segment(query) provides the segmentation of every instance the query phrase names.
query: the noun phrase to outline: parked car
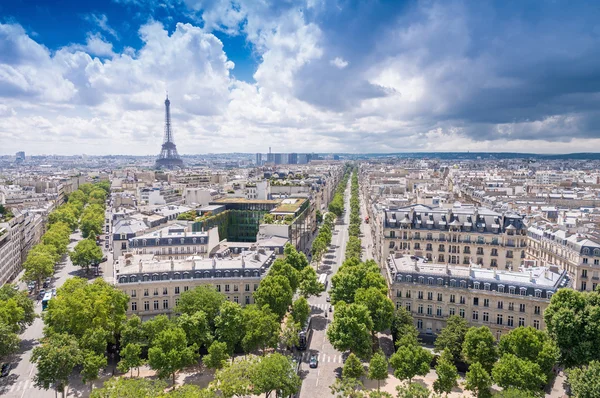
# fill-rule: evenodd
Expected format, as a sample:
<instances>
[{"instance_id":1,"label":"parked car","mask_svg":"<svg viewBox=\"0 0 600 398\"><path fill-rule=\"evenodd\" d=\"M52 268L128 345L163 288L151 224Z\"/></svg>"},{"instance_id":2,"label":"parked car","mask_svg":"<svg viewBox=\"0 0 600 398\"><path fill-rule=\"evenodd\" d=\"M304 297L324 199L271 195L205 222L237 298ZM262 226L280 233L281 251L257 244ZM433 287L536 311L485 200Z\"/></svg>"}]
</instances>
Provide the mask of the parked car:
<instances>
[{"instance_id":1,"label":"parked car","mask_svg":"<svg viewBox=\"0 0 600 398\"><path fill-rule=\"evenodd\" d=\"M327 296L326 299L327 302L330 302L331 300L330 296Z\"/></svg>"},{"instance_id":2,"label":"parked car","mask_svg":"<svg viewBox=\"0 0 600 398\"><path fill-rule=\"evenodd\" d=\"M102 258L101 262L106 262L107 261L107 257L106 256Z\"/></svg>"},{"instance_id":3,"label":"parked car","mask_svg":"<svg viewBox=\"0 0 600 398\"><path fill-rule=\"evenodd\" d=\"M38 300L42 300L43 299L46 292L45 289L42 289L38 294Z\"/></svg>"},{"instance_id":4,"label":"parked car","mask_svg":"<svg viewBox=\"0 0 600 398\"><path fill-rule=\"evenodd\" d=\"M0 372L0 377L4 377L8 376L10 371L11 366L9 363L5 363L3 364L2 364Z\"/></svg>"},{"instance_id":5,"label":"parked car","mask_svg":"<svg viewBox=\"0 0 600 398\"><path fill-rule=\"evenodd\" d=\"M309 367L312 368L317 368L318 366L318 359L316 355L311 355L309 362Z\"/></svg>"}]
</instances>

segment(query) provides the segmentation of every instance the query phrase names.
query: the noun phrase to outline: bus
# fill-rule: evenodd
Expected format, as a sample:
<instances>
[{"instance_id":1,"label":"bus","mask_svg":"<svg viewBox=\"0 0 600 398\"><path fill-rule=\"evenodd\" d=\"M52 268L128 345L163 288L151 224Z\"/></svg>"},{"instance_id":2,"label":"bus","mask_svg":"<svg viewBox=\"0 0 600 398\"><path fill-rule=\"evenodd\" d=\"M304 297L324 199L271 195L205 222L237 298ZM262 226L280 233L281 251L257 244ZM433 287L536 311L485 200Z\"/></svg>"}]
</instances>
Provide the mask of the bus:
<instances>
[{"instance_id":1,"label":"bus","mask_svg":"<svg viewBox=\"0 0 600 398\"><path fill-rule=\"evenodd\" d=\"M49 302L52 298L53 296L52 292L46 292L42 300L42 309L44 312L47 308Z\"/></svg>"},{"instance_id":2,"label":"bus","mask_svg":"<svg viewBox=\"0 0 600 398\"><path fill-rule=\"evenodd\" d=\"M298 336L299 338L297 348L299 350L305 350L308 348L312 334L313 330L312 329L312 318L313 317L309 316Z\"/></svg>"},{"instance_id":3,"label":"bus","mask_svg":"<svg viewBox=\"0 0 600 398\"><path fill-rule=\"evenodd\" d=\"M327 274L320 274L319 279L319 283L320 283L325 287L323 288L327 289L327 285L328 283L327 278Z\"/></svg>"}]
</instances>

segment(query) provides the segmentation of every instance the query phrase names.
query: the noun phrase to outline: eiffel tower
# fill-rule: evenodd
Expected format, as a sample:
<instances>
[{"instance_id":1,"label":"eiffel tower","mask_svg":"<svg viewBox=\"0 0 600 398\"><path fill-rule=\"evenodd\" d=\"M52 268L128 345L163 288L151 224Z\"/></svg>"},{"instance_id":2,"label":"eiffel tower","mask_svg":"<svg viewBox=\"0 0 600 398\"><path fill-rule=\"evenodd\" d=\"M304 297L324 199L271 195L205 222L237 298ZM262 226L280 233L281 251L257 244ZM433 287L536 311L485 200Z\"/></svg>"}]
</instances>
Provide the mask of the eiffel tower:
<instances>
[{"instance_id":1,"label":"eiffel tower","mask_svg":"<svg viewBox=\"0 0 600 398\"><path fill-rule=\"evenodd\" d=\"M170 101L167 96L165 103L165 117L164 138L161 151L156 162L156 169L164 168L171 169L184 167L183 161L178 154L171 129L170 106Z\"/></svg>"}]
</instances>

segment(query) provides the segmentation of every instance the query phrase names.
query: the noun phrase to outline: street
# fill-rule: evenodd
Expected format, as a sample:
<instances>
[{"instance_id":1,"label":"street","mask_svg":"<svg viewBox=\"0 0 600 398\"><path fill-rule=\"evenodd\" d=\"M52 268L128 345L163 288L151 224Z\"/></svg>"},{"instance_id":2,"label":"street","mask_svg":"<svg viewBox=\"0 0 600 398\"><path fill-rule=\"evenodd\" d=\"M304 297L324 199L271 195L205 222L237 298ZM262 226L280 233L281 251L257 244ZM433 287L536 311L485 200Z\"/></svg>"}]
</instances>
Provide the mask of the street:
<instances>
[{"instance_id":1,"label":"street","mask_svg":"<svg viewBox=\"0 0 600 398\"><path fill-rule=\"evenodd\" d=\"M300 371L303 382L300 393L300 397L311 397L322 396L325 390L329 395L329 386L335 382L335 378L340 375L345 357L330 344L326 336L326 330L331 320L333 312L328 312L330 305L326 300L331 284L331 278L337 271L344 259L348 236L350 189L350 179L345 191L345 210L342 220L338 220L334 228L331 246L328 251L323 257L322 263L319 267L318 274L324 273L328 275L327 292L318 297L310 297L308 301L311 307L313 333L309 347L303 354ZM313 354L318 356L318 367L314 369L309 368L308 361Z\"/></svg>"}]
</instances>

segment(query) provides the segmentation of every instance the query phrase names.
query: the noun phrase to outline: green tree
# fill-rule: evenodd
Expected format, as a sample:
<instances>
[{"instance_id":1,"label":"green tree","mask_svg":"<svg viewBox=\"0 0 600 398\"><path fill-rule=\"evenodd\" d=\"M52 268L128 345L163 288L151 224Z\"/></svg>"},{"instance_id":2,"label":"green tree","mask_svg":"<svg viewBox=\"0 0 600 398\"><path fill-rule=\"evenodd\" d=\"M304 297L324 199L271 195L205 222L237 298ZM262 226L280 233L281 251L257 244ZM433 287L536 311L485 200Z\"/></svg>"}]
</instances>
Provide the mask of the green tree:
<instances>
[{"instance_id":1,"label":"green tree","mask_svg":"<svg viewBox=\"0 0 600 398\"><path fill-rule=\"evenodd\" d=\"M316 222L318 223L322 223L323 219L323 216L320 210L316 210Z\"/></svg>"},{"instance_id":2,"label":"green tree","mask_svg":"<svg viewBox=\"0 0 600 398\"><path fill-rule=\"evenodd\" d=\"M0 358L2 358L15 353L18 352L20 345L20 339L18 335L14 332L13 332L11 327L0 321Z\"/></svg>"},{"instance_id":3,"label":"green tree","mask_svg":"<svg viewBox=\"0 0 600 398\"><path fill-rule=\"evenodd\" d=\"M505 388L513 387L517 389L526 390L532 392L538 392L547 380L547 376L538 364L526 359L522 359L512 354L508 353L501 356L499 360L494 366L492 372L493 379L500 387Z\"/></svg>"},{"instance_id":4,"label":"green tree","mask_svg":"<svg viewBox=\"0 0 600 398\"><path fill-rule=\"evenodd\" d=\"M141 357L142 351L141 345L134 343L130 343L122 349L120 353L121 359L118 364L118 370L124 373L131 371L131 377L133 374L133 369L137 368L139 377L139 367L145 363Z\"/></svg>"},{"instance_id":5,"label":"green tree","mask_svg":"<svg viewBox=\"0 0 600 398\"><path fill-rule=\"evenodd\" d=\"M265 393L268 398L274 390L280 396L286 397L296 393L301 385L301 380L293 366L291 359L278 353L272 353L261 359L256 365L254 372L252 372L253 392L254 395Z\"/></svg>"},{"instance_id":6,"label":"green tree","mask_svg":"<svg viewBox=\"0 0 600 398\"><path fill-rule=\"evenodd\" d=\"M55 247L56 253L60 256L64 255L67 251L67 247L70 242L70 237L71 231L68 225L62 222L57 222L51 225L47 232L42 236L42 244Z\"/></svg>"},{"instance_id":7,"label":"green tree","mask_svg":"<svg viewBox=\"0 0 600 398\"><path fill-rule=\"evenodd\" d=\"M390 328L394 313L394 305L387 295L383 294L380 289L372 287L367 289L362 288L356 291L354 302L358 304L363 304L369 311L370 316L373 321L373 327L372 331L373 335L377 332L382 332Z\"/></svg>"},{"instance_id":8,"label":"green tree","mask_svg":"<svg viewBox=\"0 0 600 398\"><path fill-rule=\"evenodd\" d=\"M437 378L433 384L433 388L436 393L440 394L444 393L447 396L451 392L453 388L458 386L458 373L456 367L453 362L453 354L448 350L444 350L437 363L435 368L436 370Z\"/></svg>"},{"instance_id":9,"label":"green tree","mask_svg":"<svg viewBox=\"0 0 600 398\"><path fill-rule=\"evenodd\" d=\"M151 345L154 339L162 332L166 330L174 328L176 326L175 322L165 315L161 314L162 315L158 315L142 324L142 330L146 341Z\"/></svg>"},{"instance_id":10,"label":"green tree","mask_svg":"<svg viewBox=\"0 0 600 398\"><path fill-rule=\"evenodd\" d=\"M539 397L540 394L537 394L529 391L521 390L514 388L508 388L494 394L493 397L496 398L534 398Z\"/></svg>"},{"instance_id":11,"label":"green tree","mask_svg":"<svg viewBox=\"0 0 600 398\"><path fill-rule=\"evenodd\" d=\"M300 282L300 273L293 267L283 259L277 259L271 266L268 275L272 277L279 275L287 279L292 290L292 291L296 291Z\"/></svg>"},{"instance_id":12,"label":"green tree","mask_svg":"<svg viewBox=\"0 0 600 398\"><path fill-rule=\"evenodd\" d=\"M245 359L239 360L224 368L216 371L212 388L216 392L220 392L224 397L229 398L236 396L245 396L250 394L253 392L252 388L253 382L252 378L255 372L258 361L256 357L250 357Z\"/></svg>"},{"instance_id":13,"label":"green tree","mask_svg":"<svg viewBox=\"0 0 600 398\"><path fill-rule=\"evenodd\" d=\"M305 267L300 273L300 282L298 290L301 295L305 297L315 296L319 296L325 289L324 285L319 282L315 269L311 267Z\"/></svg>"},{"instance_id":14,"label":"green tree","mask_svg":"<svg viewBox=\"0 0 600 398\"><path fill-rule=\"evenodd\" d=\"M34 304L25 291L18 291L14 289L14 285L10 284L5 284L0 289L0 301L3 302L13 300L18 308L21 315L17 323L19 330L32 324L37 316L35 313Z\"/></svg>"},{"instance_id":15,"label":"green tree","mask_svg":"<svg viewBox=\"0 0 600 398\"><path fill-rule=\"evenodd\" d=\"M215 323L216 329L215 333L218 340L227 344L229 354L232 355L236 346L240 343L242 338L244 335L244 320L242 307L237 303L229 301L226 301L221 304L219 311L219 315L215 318Z\"/></svg>"},{"instance_id":16,"label":"green tree","mask_svg":"<svg viewBox=\"0 0 600 398\"><path fill-rule=\"evenodd\" d=\"M474 394L476 398L487 398L491 397L490 389L493 383L489 373L486 369L480 362L475 362L470 365L465 378L465 389L469 390Z\"/></svg>"},{"instance_id":17,"label":"green tree","mask_svg":"<svg viewBox=\"0 0 600 398\"><path fill-rule=\"evenodd\" d=\"M107 347L107 343L110 339L109 332L101 328L97 327L91 327L85 331L81 337L78 342L81 349L93 352L99 355L104 355Z\"/></svg>"},{"instance_id":18,"label":"green tree","mask_svg":"<svg viewBox=\"0 0 600 398\"><path fill-rule=\"evenodd\" d=\"M42 281L46 278L52 276L54 272L54 258L50 252L35 252L31 251L28 255L25 262L23 263L24 273L23 279L27 281L36 281L36 290L42 285Z\"/></svg>"},{"instance_id":19,"label":"green tree","mask_svg":"<svg viewBox=\"0 0 600 398\"><path fill-rule=\"evenodd\" d=\"M351 304L347 305L343 302L339 302L335 308L335 312L333 321L327 331L327 336L333 347L340 351L344 351L349 350L353 352L360 358L366 359L370 356L372 349L372 343L370 331L373 329L373 322L370 317L368 309L364 305L356 304Z\"/></svg>"},{"instance_id":20,"label":"green tree","mask_svg":"<svg viewBox=\"0 0 600 398\"><path fill-rule=\"evenodd\" d=\"M98 379L100 370L106 367L107 363L107 358L103 355L99 355L91 351L82 352L82 358L83 358L81 374L82 376L82 380L84 383L91 382Z\"/></svg>"},{"instance_id":21,"label":"green tree","mask_svg":"<svg viewBox=\"0 0 600 398\"><path fill-rule=\"evenodd\" d=\"M298 271L304 270L309 264L309 263L304 253L297 251L291 243L287 243L284 248L285 261Z\"/></svg>"},{"instance_id":22,"label":"green tree","mask_svg":"<svg viewBox=\"0 0 600 398\"><path fill-rule=\"evenodd\" d=\"M333 304L342 301L349 303L354 302L355 295L358 289L364 289L375 288L380 290L382 294L387 295L387 283L381 274L378 265L370 259L363 263L355 258L350 258L344 262L338 271L331 279L331 291L330 293Z\"/></svg>"},{"instance_id":23,"label":"green tree","mask_svg":"<svg viewBox=\"0 0 600 398\"><path fill-rule=\"evenodd\" d=\"M208 389L202 389L195 385L188 384L180 387L167 393L163 393L159 398L214 398L214 393Z\"/></svg>"},{"instance_id":24,"label":"green tree","mask_svg":"<svg viewBox=\"0 0 600 398\"><path fill-rule=\"evenodd\" d=\"M214 341L208 349L208 354L203 357L202 361L207 368L216 370L222 368L226 365L229 358L227 344L223 342Z\"/></svg>"},{"instance_id":25,"label":"green tree","mask_svg":"<svg viewBox=\"0 0 600 398\"><path fill-rule=\"evenodd\" d=\"M386 358L383 352L380 350L374 354L370 361L368 374L368 378L372 380L377 380L377 390L380 391L380 382L387 379L388 375L388 363Z\"/></svg>"},{"instance_id":26,"label":"green tree","mask_svg":"<svg viewBox=\"0 0 600 398\"><path fill-rule=\"evenodd\" d=\"M36 364L36 374L34 377L34 382L37 387L47 390L51 387L54 387L56 391L60 391L64 395L64 389L67 385L71 374L73 370L78 364L82 363L82 354L74 337L66 334L54 334L43 339L40 345L34 348L32 354L31 361Z\"/></svg>"},{"instance_id":27,"label":"green tree","mask_svg":"<svg viewBox=\"0 0 600 398\"><path fill-rule=\"evenodd\" d=\"M103 255L102 251L95 241L93 241L90 239L84 239L79 241L72 252L68 253L74 265L80 266L86 270L86 273L89 272L89 267L94 264L98 264L101 262Z\"/></svg>"},{"instance_id":28,"label":"green tree","mask_svg":"<svg viewBox=\"0 0 600 398\"><path fill-rule=\"evenodd\" d=\"M80 190L76 190L69 195L68 202L71 203L78 202L84 204L87 202L87 196L84 192Z\"/></svg>"},{"instance_id":29,"label":"green tree","mask_svg":"<svg viewBox=\"0 0 600 398\"><path fill-rule=\"evenodd\" d=\"M317 269L323 255L327 249L328 245L324 239L317 236L317 238L315 238L311 247L312 258L317 264Z\"/></svg>"},{"instance_id":30,"label":"green tree","mask_svg":"<svg viewBox=\"0 0 600 398\"><path fill-rule=\"evenodd\" d=\"M287 317L283 328L281 334L280 339L281 337L281 342L287 349L291 350L295 346L299 345L299 333L301 329L301 323L296 323L292 317Z\"/></svg>"},{"instance_id":31,"label":"green tree","mask_svg":"<svg viewBox=\"0 0 600 398\"><path fill-rule=\"evenodd\" d=\"M213 325L214 320L218 314L220 307L225 300L225 296L210 286L200 286L182 293L179 302L176 307L176 312L185 313L191 315L199 311L204 311L210 324Z\"/></svg>"},{"instance_id":32,"label":"green tree","mask_svg":"<svg viewBox=\"0 0 600 398\"><path fill-rule=\"evenodd\" d=\"M519 358L528 360L535 363L540 366L541 370L548 375L549 375L559 356L558 348L545 332L536 329L532 327L519 327L502 336L499 343L499 350L502 355L508 353L516 355Z\"/></svg>"},{"instance_id":33,"label":"green tree","mask_svg":"<svg viewBox=\"0 0 600 398\"><path fill-rule=\"evenodd\" d=\"M74 212L74 207L62 206L50 213L48 217L48 221L49 225L56 224L54 223L61 222L67 224L71 230L71 231L75 231L78 225L78 218Z\"/></svg>"},{"instance_id":34,"label":"green tree","mask_svg":"<svg viewBox=\"0 0 600 398\"><path fill-rule=\"evenodd\" d=\"M276 275L278 276L267 276L261 281L257 291L254 294L256 304L260 306L268 305L273 312L277 315L279 319L282 319L292 302L293 298L293 291L286 277Z\"/></svg>"},{"instance_id":35,"label":"green tree","mask_svg":"<svg viewBox=\"0 0 600 398\"><path fill-rule=\"evenodd\" d=\"M172 377L173 388L175 386L175 378L178 371L194 363L197 358L197 347L193 343L189 348L184 330L178 327L162 331L153 341L148 353L148 363L152 369L156 370L159 377L162 378Z\"/></svg>"},{"instance_id":36,"label":"green tree","mask_svg":"<svg viewBox=\"0 0 600 398\"><path fill-rule=\"evenodd\" d=\"M182 213L178 215L177 220L192 221L196 220L197 214L195 210L190 210L190 211Z\"/></svg>"},{"instance_id":37,"label":"green tree","mask_svg":"<svg viewBox=\"0 0 600 398\"><path fill-rule=\"evenodd\" d=\"M255 305L249 305L244 308L243 314L244 328L245 333L241 341L243 349L247 354L259 348L263 349L263 355L267 348L275 348L278 341L280 324L277 315L272 312L268 306L263 307L259 307Z\"/></svg>"},{"instance_id":38,"label":"green tree","mask_svg":"<svg viewBox=\"0 0 600 398\"><path fill-rule=\"evenodd\" d=\"M469 364L478 363L489 373L491 370L498 357L497 349L494 344L495 340L493 334L487 326L483 326L479 327L470 327L465 335L462 347L462 356Z\"/></svg>"},{"instance_id":39,"label":"green tree","mask_svg":"<svg viewBox=\"0 0 600 398\"><path fill-rule=\"evenodd\" d=\"M414 383L410 383L401 385L396 387L397 393L397 398L430 398L430 391L424 386L418 383Z\"/></svg>"},{"instance_id":40,"label":"green tree","mask_svg":"<svg viewBox=\"0 0 600 398\"><path fill-rule=\"evenodd\" d=\"M579 368L570 369L567 373L567 379L570 386L572 395L578 398L591 398L600 397L600 362L596 361L592 361L586 366Z\"/></svg>"},{"instance_id":41,"label":"green tree","mask_svg":"<svg viewBox=\"0 0 600 398\"><path fill-rule=\"evenodd\" d=\"M134 314L125 321L121 329L120 334L120 345L124 347L130 344L137 344L141 346L146 344L146 337L142 328L142 324L141 320L138 316Z\"/></svg>"},{"instance_id":42,"label":"green tree","mask_svg":"<svg viewBox=\"0 0 600 398\"><path fill-rule=\"evenodd\" d=\"M302 296L292 303L292 316L295 322L299 323L300 325L304 325L310 315L311 309L306 298Z\"/></svg>"},{"instance_id":43,"label":"green tree","mask_svg":"<svg viewBox=\"0 0 600 398\"><path fill-rule=\"evenodd\" d=\"M366 375L364 367L362 363L354 353L350 353L344 364L342 372L342 377L360 380L362 376Z\"/></svg>"},{"instance_id":44,"label":"green tree","mask_svg":"<svg viewBox=\"0 0 600 398\"><path fill-rule=\"evenodd\" d=\"M102 388L92 390L90 398L141 398L160 397L166 387L166 383L161 380L153 380L142 378L137 379L127 378L111 378L105 382Z\"/></svg>"},{"instance_id":45,"label":"green tree","mask_svg":"<svg viewBox=\"0 0 600 398\"><path fill-rule=\"evenodd\" d=\"M186 338L188 342L196 344L199 348L209 346L213 339L210 326L206 315L203 311L199 311L191 315L184 313L179 316L176 321L176 324L183 329L186 334Z\"/></svg>"},{"instance_id":46,"label":"green tree","mask_svg":"<svg viewBox=\"0 0 600 398\"><path fill-rule=\"evenodd\" d=\"M434 345L436 352L441 352L447 350L452 356L452 360L456 361L460 359L462 346L468 329L468 325L465 319L459 316L453 315L448 317L446 326L441 330L436 339Z\"/></svg>"},{"instance_id":47,"label":"green tree","mask_svg":"<svg viewBox=\"0 0 600 398\"><path fill-rule=\"evenodd\" d=\"M394 370L395 377L401 380L408 380L411 384L413 378L418 375L424 376L429 372L430 366L433 356L428 350L418 345L406 345L398 348L396 352L390 357L390 364Z\"/></svg>"},{"instance_id":48,"label":"green tree","mask_svg":"<svg viewBox=\"0 0 600 398\"><path fill-rule=\"evenodd\" d=\"M336 378L334 384L330 386L330 390L332 395L339 398L362 398L364 393L358 389L363 387L363 385L359 380L351 378Z\"/></svg>"}]
</instances>

